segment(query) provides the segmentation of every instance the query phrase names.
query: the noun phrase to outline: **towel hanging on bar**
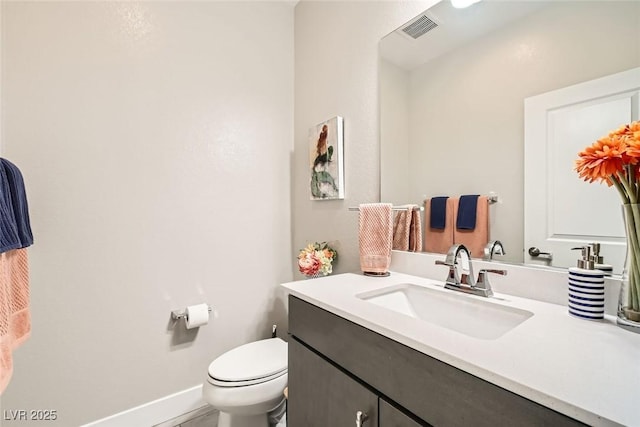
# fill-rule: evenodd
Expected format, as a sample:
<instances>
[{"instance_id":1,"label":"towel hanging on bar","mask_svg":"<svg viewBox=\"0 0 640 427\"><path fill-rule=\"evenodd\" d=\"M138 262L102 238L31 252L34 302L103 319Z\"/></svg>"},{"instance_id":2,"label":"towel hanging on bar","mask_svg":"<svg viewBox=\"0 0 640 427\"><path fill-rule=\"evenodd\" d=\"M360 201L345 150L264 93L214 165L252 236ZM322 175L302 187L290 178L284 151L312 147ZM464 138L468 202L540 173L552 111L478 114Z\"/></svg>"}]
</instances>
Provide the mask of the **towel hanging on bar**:
<instances>
[{"instance_id":1,"label":"towel hanging on bar","mask_svg":"<svg viewBox=\"0 0 640 427\"><path fill-rule=\"evenodd\" d=\"M22 174L14 164L0 157L0 311L0 395L4 391L11 378L13 370L13 350L27 339L30 335L31 330L29 274L27 248L34 242L29 220L27 202Z\"/></svg>"},{"instance_id":2,"label":"towel hanging on bar","mask_svg":"<svg viewBox=\"0 0 640 427\"><path fill-rule=\"evenodd\" d=\"M396 211L394 215L393 234L393 245L392 249L405 251L422 252L422 230L420 210L414 205L406 205L405 207Z\"/></svg>"},{"instance_id":3,"label":"towel hanging on bar","mask_svg":"<svg viewBox=\"0 0 640 427\"><path fill-rule=\"evenodd\" d=\"M4 158L0 158L0 253L15 249L27 247L33 243L33 237L30 225L27 202L23 178L19 169L12 163Z\"/></svg>"},{"instance_id":4,"label":"towel hanging on bar","mask_svg":"<svg viewBox=\"0 0 640 427\"><path fill-rule=\"evenodd\" d=\"M361 204L359 208L359 242L360 262L361 270L368 275L389 275L388 270L391 259L391 253L393 241L393 220L392 205L387 203L371 203L369 204Z\"/></svg>"}]
</instances>

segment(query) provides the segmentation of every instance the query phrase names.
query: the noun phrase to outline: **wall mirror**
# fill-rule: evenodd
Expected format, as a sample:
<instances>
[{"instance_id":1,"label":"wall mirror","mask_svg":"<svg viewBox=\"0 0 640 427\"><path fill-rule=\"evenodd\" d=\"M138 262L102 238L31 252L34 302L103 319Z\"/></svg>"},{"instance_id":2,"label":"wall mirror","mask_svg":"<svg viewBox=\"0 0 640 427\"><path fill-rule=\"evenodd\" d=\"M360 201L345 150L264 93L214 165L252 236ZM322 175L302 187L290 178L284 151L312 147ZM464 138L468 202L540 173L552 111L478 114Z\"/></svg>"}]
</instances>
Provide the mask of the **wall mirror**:
<instances>
[{"instance_id":1,"label":"wall mirror","mask_svg":"<svg viewBox=\"0 0 640 427\"><path fill-rule=\"evenodd\" d=\"M533 178L538 188L549 188L547 169L554 162L569 171L561 178L605 198L599 204L611 204L615 223L609 242L624 252L622 217L615 191L599 185L583 183L573 171L573 161L579 151L610 130L609 124L582 132L575 143L580 149L565 149L562 161L551 158L553 149L542 158L525 155L525 100L558 90L640 67L640 2L592 1L555 1L541 2L519 1L482 1L464 9L453 8L448 0L443 0L382 39L380 46L381 200L395 204L422 203L424 199L439 195L496 194L499 201L490 206L491 239L500 239L507 253L499 261L567 267L574 265L579 253L569 250L554 254L552 264L542 257L530 257L525 240L525 206L542 204L548 196L542 193L525 191L525 168L529 187ZM586 208L573 198L555 200L566 218L582 218ZM637 120L640 107L639 95L632 93L625 97L622 115L626 121ZM599 241L601 236L588 234L578 239ZM621 271L623 259L613 262L616 273ZM416 29L422 34L415 38L407 33ZM564 182L554 181L553 185L561 189ZM607 250L602 250L607 262Z\"/></svg>"}]
</instances>

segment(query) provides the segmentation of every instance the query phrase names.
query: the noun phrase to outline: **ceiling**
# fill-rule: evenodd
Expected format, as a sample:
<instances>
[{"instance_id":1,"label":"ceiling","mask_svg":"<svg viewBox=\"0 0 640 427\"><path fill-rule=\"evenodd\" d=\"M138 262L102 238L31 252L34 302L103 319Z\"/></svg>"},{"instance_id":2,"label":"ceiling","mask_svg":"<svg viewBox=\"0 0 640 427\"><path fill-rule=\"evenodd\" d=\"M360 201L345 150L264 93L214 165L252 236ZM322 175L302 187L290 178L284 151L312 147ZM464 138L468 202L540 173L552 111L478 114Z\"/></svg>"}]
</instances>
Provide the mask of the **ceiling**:
<instances>
[{"instance_id":1,"label":"ceiling","mask_svg":"<svg viewBox=\"0 0 640 427\"><path fill-rule=\"evenodd\" d=\"M485 0L464 9L457 9L452 6L449 0L443 0L423 13L438 26L416 39L405 34L401 29L417 19L416 17L382 39L380 43L380 53L383 58L409 71L465 43L474 38L481 36L509 23L515 21L548 5L551 2L543 2L524 0Z\"/></svg>"}]
</instances>

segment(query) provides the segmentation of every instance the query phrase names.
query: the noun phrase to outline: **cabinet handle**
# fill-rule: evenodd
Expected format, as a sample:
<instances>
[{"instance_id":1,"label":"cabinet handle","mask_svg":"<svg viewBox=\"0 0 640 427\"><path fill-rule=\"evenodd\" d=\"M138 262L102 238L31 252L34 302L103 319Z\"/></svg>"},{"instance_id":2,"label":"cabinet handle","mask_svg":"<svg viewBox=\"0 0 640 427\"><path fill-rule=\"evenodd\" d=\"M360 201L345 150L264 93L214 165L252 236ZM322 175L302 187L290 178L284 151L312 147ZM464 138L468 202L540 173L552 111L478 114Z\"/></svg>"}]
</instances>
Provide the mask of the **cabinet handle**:
<instances>
[{"instance_id":1,"label":"cabinet handle","mask_svg":"<svg viewBox=\"0 0 640 427\"><path fill-rule=\"evenodd\" d=\"M368 418L367 414L361 411L357 411L356 414L356 427L363 427L363 424Z\"/></svg>"}]
</instances>

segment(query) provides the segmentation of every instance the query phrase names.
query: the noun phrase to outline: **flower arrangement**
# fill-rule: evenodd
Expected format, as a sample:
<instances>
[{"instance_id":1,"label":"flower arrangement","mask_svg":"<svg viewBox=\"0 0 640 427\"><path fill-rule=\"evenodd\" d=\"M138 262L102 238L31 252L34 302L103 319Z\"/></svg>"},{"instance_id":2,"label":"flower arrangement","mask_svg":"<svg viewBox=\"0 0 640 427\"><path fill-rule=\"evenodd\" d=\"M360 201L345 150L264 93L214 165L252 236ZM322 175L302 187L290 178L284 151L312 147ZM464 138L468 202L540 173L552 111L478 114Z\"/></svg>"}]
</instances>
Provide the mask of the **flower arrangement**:
<instances>
[{"instance_id":1,"label":"flower arrangement","mask_svg":"<svg viewBox=\"0 0 640 427\"><path fill-rule=\"evenodd\" d=\"M640 121L635 121L620 128L599 139L594 143L579 153L575 168L581 178L590 183L595 181L604 182L609 186L614 186L620 194L623 204L627 238L627 258L623 275L623 285L620 297L618 313L618 320L622 318L626 321L640 322L640 166ZM640 323L634 326L640 327Z\"/></svg>"},{"instance_id":2,"label":"flower arrangement","mask_svg":"<svg viewBox=\"0 0 640 427\"><path fill-rule=\"evenodd\" d=\"M329 246L326 242L319 243L317 242L308 245L300 251L298 257L298 267L300 272L307 276L325 276L332 273L332 262L337 259L337 251Z\"/></svg>"},{"instance_id":3,"label":"flower arrangement","mask_svg":"<svg viewBox=\"0 0 640 427\"><path fill-rule=\"evenodd\" d=\"M638 203L640 188L639 182L640 176L638 169L640 161L640 121L635 121L618 129L601 138L578 154L579 158L576 162L576 170L585 181L592 182L596 181L605 182L610 186L614 185L619 192L624 204Z\"/></svg>"}]
</instances>

